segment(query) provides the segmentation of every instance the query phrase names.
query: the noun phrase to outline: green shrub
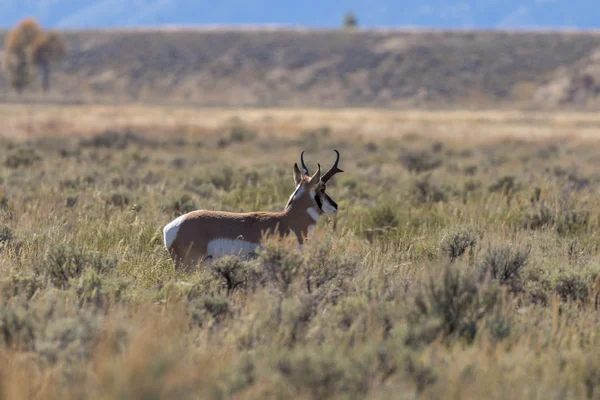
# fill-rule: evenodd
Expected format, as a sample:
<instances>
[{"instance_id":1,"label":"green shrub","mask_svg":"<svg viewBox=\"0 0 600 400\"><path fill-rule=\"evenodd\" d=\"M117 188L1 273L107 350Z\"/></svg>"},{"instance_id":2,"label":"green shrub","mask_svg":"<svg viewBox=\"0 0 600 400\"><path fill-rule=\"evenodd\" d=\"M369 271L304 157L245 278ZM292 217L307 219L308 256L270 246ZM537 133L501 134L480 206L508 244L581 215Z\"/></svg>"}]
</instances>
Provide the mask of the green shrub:
<instances>
[{"instance_id":1,"label":"green shrub","mask_svg":"<svg viewBox=\"0 0 600 400\"><path fill-rule=\"evenodd\" d=\"M383 203L368 209L367 216L367 228L372 229L383 229L396 228L399 223L399 219L396 208L389 203Z\"/></svg>"},{"instance_id":2,"label":"green shrub","mask_svg":"<svg viewBox=\"0 0 600 400\"><path fill-rule=\"evenodd\" d=\"M65 289L70 286L72 279L80 277L87 268L91 269L100 275L114 270L117 265L117 260L113 257L107 257L101 253L95 252L85 251L75 247L64 245L55 245L47 251L44 259L37 267L38 271L44 274L54 286Z\"/></svg>"},{"instance_id":3,"label":"green shrub","mask_svg":"<svg viewBox=\"0 0 600 400\"><path fill-rule=\"evenodd\" d=\"M203 326L209 317L218 322L224 319L231 311L228 299L219 295L215 296L203 296L197 299L192 300L188 305L188 311L191 321L198 326Z\"/></svg>"},{"instance_id":4,"label":"green shrub","mask_svg":"<svg viewBox=\"0 0 600 400\"><path fill-rule=\"evenodd\" d=\"M96 269L86 269L82 276L72 283L80 306L91 306L99 308L105 307L111 302L117 302L122 301L125 297L125 292L129 285L126 281L118 278L109 278L105 275L101 275Z\"/></svg>"},{"instance_id":5,"label":"green shrub","mask_svg":"<svg viewBox=\"0 0 600 400\"><path fill-rule=\"evenodd\" d=\"M459 230L458 231L448 232L443 238L441 244L441 251L449 258L450 262L454 262L458 258L462 257L467 250L473 249L477 242L477 237L471 230Z\"/></svg>"},{"instance_id":6,"label":"green shrub","mask_svg":"<svg viewBox=\"0 0 600 400\"><path fill-rule=\"evenodd\" d=\"M358 367L328 348L318 348L308 352L302 349L295 350L281 356L276 366L277 371L283 379L283 384L285 388L284 397L294 397L304 393L312 398L330 398L345 394L352 397L360 397L365 395L368 385L365 381L369 378L365 375L353 374L353 368Z\"/></svg>"},{"instance_id":7,"label":"green shrub","mask_svg":"<svg viewBox=\"0 0 600 400\"><path fill-rule=\"evenodd\" d=\"M431 153L427 151L409 151L401 155L399 159L400 163L408 170L412 172L420 173L437 169L443 164L441 160L438 155Z\"/></svg>"},{"instance_id":8,"label":"green shrub","mask_svg":"<svg viewBox=\"0 0 600 400\"><path fill-rule=\"evenodd\" d=\"M0 250L1 250L5 248L12 242L14 238L14 234L12 230L8 227L7 226L3 226L0 230Z\"/></svg>"},{"instance_id":9,"label":"green shrub","mask_svg":"<svg viewBox=\"0 0 600 400\"><path fill-rule=\"evenodd\" d=\"M416 202L421 203L433 203L444 202L448 200L448 195L449 191L447 187L442 187L436 184L432 183L429 176L425 176L425 177L417 179L414 183L412 189L412 194Z\"/></svg>"},{"instance_id":10,"label":"green shrub","mask_svg":"<svg viewBox=\"0 0 600 400\"><path fill-rule=\"evenodd\" d=\"M31 166L42 159L41 157L35 149L31 148L18 147L10 152L7 156L4 162L4 165L9 168L15 168L27 167Z\"/></svg>"},{"instance_id":11,"label":"green shrub","mask_svg":"<svg viewBox=\"0 0 600 400\"><path fill-rule=\"evenodd\" d=\"M533 230L539 230L547 228L554 226L555 222L555 216L552 210L547 206L543 204L539 204L531 208L525 215L522 224L523 228Z\"/></svg>"},{"instance_id":12,"label":"green shrub","mask_svg":"<svg viewBox=\"0 0 600 400\"><path fill-rule=\"evenodd\" d=\"M214 173L210 175L209 179L212 184L218 189L229 190L233 187L233 179L234 173L233 169L229 166L225 166Z\"/></svg>"},{"instance_id":13,"label":"green shrub","mask_svg":"<svg viewBox=\"0 0 600 400\"><path fill-rule=\"evenodd\" d=\"M124 150L132 144L139 144L144 145L155 146L158 144L147 138L136 134L131 131L120 132L114 131L107 131L93 136L87 139L82 139L80 142L80 146L84 147L101 148L117 150Z\"/></svg>"},{"instance_id":14,"label":"green shrub","mask_svg":"<svg viewBox=\"0 0 600 400\"><path fill-rule=\"evenodd\" d=\"M256 263L251 261L247 261L235 256L227 256L216 260L210 264L209 269L213 275L219 280L221 286L226 288L227 295L231 295L235 290L243 288L254 288L260 279L257 269Z\"/></svg>"},{"instance_id":15,"label":"green shrub","mask_svg":"<svg viewBox=\"0 0 600 400\"><path fill-rule=\"evenodd\" d=\"M195 210L197 209L195 202L192 196L188 194L184 194L175 198L169 202L165 203L161 206L162 211L168 213L172 216L179 216Z\"/></svg>"},{"instance_id":16,"label":"green shrub","mask_svg":"<svg viewBox=\"0 0 600 400\"><path fill-rule=\"evenodd\" d=\"M437 376L434 371L432 367L428 366L423 363L416 360L412 356L407 356L404 360L404 367L405 371L410 378L415 382L416 388L417 393L421 393L428 387L435 383L437 379Z\"/></svg>"},{"instance_id":17,"label":"green shrub","mask_svg":"<svg viewBox=\"0 0 600 400\"><path fill-rule=\"evenodd\" d=\"M297 240L291 236L286 239L280 239L276 237L271 237L263 241L263 249L259 250L259 256L258 261L261 268L261 274L266 281L275 285L285 294L294 280L301 273L303 261L301 255L297 250Z\"/></svg>"},{"instance_id":18,"label":"green shrub","mask_svg":"<svg viewBox=\"0 0 600 400\"><path fill-rule=\"evenodd\" d=\"M254 140L253 139L257 136L256 132L252 130L246 126L240 124L232 126L229 130L229 138L230 142L235 143L241 143Z\"/></svg>"},{"instance_id":19,"label":"green shrub","mask_svg":"<svg viewBox=\"0 0 600 400\"><path fill-rule=\"evenodd\" d=\"M10 273L7 277L0 280L0 290L6 302L7 301L15 297L24 297L25 300L29 300L40 290L46 288L42 280L38 275L21 273Z\"/></svg>"},{"instance_id":20,"label":"green shrub","mask_svg":"<svg viewBox=\"0 0 600 400\"><path fill-rule=\"evenodd\" d=\"M500 192L506 195L512 194L520 189L520 185L516 177L511 175L507 175L499 178L494 183L489 186L489 192Z\"/></svg>"},{"instance_id":21,"label":"green shrub","mask_svg":"<svg viewBox=\"0 0 600 400\"><path fill-rule=\"evenodd\" d=\"M317 294L320 300L326 297L327 302L335 302L338 297L343 295L346 291L346 285L355 275L360 266L359 260L354 259L338 249L333 249L333 241L331 235L327 235L325 239L315 243L311 243L305 251L309 254L305 259L303 268L304 272L307 292Z\"/></svg>"},{"instance_id":22,"label":"green shrub","mask_svg":"<svg viewBox=\"0 0 600 400\"><path fill-rule=\"evenodd\" d=\"M25 307L21 306L15 307L0 307L0 339L5 347L23 351L32 350L35 345L37 320L34 314Z\"/></svg>"},{"instance_id":23,"label":"green shrub","mask_svg":"<svg viewBox=\"0 0 600 400\"><path fill-rule=\"evenodd\" d=\"M121 192L111 194L107 199L106 202L109 205L117 207L124 208L132 203L131 195L129 193Z\"/></svg>"},{"instance_id":24,"label":"green shrub","mask_svg":"<svg viewBox=\"0 0 600 400\"><path fill-rule=\"evenodd\" d=\"M417 293L409 313L410 332L407 337L407 344L414 346L430 343L440 337L447 339L457 338L472 342L477 333L479 323L498 305L500 300L499 293L494 287L479 285L474 277L460 272L455 267L446 267L440 282L432 278L427 286Z\"/></svg>"},{"instance_id":25,"label":"green shrub","mask_svg":"<svg viewBox=\"0 0 600 400\"><path fill-rule=\"evenodd\" d=\"M572 301L584 303L587 301L590 292L592 280L591 280L589 275L584 271L560 271L554 279L554 291L561 297L563 301Z\"/></svg>"},{"instance_id":26,"label":"green shrub","mask_svg":"<svg viewBox=\"0 0 600 400\"><path fill-rule=\"evenodd\" d=\"M500 246L493 246L488 248L478 266L479 274L482 279L490 278L498 282L502 285L508 285L514 289L518 289L520 284L521 272L527 262L531 249L530 247L524 247L509 245L502 245Z\"/></svg>"},{"instance_id":27,"label":"green shrub","mask_svg":"<svg viewBox=\"0 0 600 400\"><path fill-rule=\"evenodd\" d=\"M590 222L590 212L586 210L563 209L558 215L556 223L556 231L561 236L568 236L586 232Z\"/></svg>"}]
</instances>

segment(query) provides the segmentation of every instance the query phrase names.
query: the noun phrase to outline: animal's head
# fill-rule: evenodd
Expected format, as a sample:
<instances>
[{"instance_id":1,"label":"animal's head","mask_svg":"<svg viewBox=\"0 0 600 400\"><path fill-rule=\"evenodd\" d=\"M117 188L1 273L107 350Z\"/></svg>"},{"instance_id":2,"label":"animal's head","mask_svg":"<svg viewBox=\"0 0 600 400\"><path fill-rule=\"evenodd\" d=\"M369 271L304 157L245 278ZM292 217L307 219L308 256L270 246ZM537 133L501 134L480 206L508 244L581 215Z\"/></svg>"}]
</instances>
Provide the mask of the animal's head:
<instances>
[{"instance_id":1,"label":"animal's head","mask_svg":"<svg viewBox=\"0 0 600 400\"><path fill-rule=\"evenodd\" d=\"M336 173L345 172L338 168L338 164L340 156L338 151L334 150L337 156L333 166L322 176L320 163L316 172L311 176L303 158L304 150L301 154L302 172L296 162L294 165L294 178L296 185L296 190L288 203L288 207L295 200L305 197L305 201L319 214L332 215L337 212L338 206L334 200L326 193L326 184Z\"/></svg>"}]
</instances>

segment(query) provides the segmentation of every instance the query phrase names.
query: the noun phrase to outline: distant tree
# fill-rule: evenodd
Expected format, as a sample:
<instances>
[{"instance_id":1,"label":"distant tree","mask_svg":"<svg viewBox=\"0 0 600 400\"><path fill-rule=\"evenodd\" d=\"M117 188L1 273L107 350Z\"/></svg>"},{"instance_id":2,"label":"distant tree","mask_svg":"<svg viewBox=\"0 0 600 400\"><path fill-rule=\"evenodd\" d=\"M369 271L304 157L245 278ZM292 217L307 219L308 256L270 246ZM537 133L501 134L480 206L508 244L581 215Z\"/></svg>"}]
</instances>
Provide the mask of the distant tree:
<instances>
[{"instance_id":1,"label":"distant tree","mask_svg":"<svg viewBox=\"0 0 600 400\"><path fill-rule=\"evenodd\" d=\"M353 12L349 12L344 16L344 20L343 23L345 28L354 28L358 25L358 21L356 16Z\"/></svg>"},{"instance_id":2,"label":"distant tree","mask_svg":"<svg viewBox=\"0 0 600 400\"><path fill-rule=\"evenodd\" d=\"M5 43L3 64L4 70L11 85L17 92L21 93L26 86L30 84L33 78L33 70L30 55L30 50L32 45L42 33L40 26L34 19L25 19L18 24L14 29L10 31Z\"/></svg>"},{"instance_id":3,"label":"distant tree","mask_svg":"<svg viewBox=\"0 0 600 400\"><path fill-rule=\"evenodd\" d=\"M39 35L33 43L31 50L31 57L34 64L38 67L42 77L43 90L46 92L50 89L50 70L51 64L59 61L67 55L67 46L66 42L62 36L55 32L50 32Z\"/></svg>"}]
</instances>

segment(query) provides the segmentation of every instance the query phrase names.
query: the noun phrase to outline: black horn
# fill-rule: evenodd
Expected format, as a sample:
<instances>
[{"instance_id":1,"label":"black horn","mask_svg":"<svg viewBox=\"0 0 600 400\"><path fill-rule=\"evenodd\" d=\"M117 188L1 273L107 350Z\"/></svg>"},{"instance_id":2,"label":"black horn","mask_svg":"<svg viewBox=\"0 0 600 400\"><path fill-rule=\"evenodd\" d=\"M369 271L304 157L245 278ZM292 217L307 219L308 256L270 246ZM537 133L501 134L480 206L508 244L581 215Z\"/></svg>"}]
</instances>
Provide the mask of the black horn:
<instances>
[{"instance_id":1,"label":"black horn","mask_svg":"<svg viewBox=\"0 0 600 400\"><path fill-rule=\"evenodd\" d=\"M321 177L321 179L323 183L327 183L329 179L338 173L344 172L344 171L338 168L338 164L340 157L338 150L334 150L337 156L333 166Z\"/></svg>"},{"instance_id":2,"label":"black horn","mask_svg":"<svg viewBox=\"0 0 600 400\"><path fill-rule=\"evenodd\" d=\"M301 162L304 174L308 176L310 176L309 170L308 169L305 164L304 160L303 155L305 151L302 151L301 154Z\"/></svg>"}]
</instances>

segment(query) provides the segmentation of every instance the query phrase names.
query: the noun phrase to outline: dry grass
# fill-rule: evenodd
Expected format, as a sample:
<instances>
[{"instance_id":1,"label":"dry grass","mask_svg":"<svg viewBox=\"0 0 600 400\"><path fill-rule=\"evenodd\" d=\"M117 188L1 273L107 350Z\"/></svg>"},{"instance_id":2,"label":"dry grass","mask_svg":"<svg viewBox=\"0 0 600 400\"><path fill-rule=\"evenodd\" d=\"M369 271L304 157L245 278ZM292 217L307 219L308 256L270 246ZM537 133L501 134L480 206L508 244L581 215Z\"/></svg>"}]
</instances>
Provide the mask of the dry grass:
<instances>
[{"instance_id":1,"label":"dry grass","mask_svg":"<svg viewBox=\"0 0 600 400\"><path fill-rule=\"evenodd\" d=\"M598 316L600 230L600 142L591 136L600 121L594 114L541 114L506 112L398 112L371 110L239 110L128 107L1 107L3 137L0 144L0 397L13 399L328 398L597 398L600 388L600 320ZM341 205L337 217L323 220L300 254L293 242L270 240L257 261L228 260L187 273L175 270L162 245L161 229L170 219L188 209L257 210L281 209L293 189L292 166L304 148L308 165L327 164L333 159L332 148L340 149L342 173L328 185L328 193Z\"/></svg>"},{"instance_id":2,"label":"dry grass","mask_svg":"<svg viewBox=\"0 0 600 400\"><path fill-rule=\"evenodd\" d=\"M212 108L157 106L130 104L110 106L104 105L80 105L76 106L37 104L2 104L0 108L0 117L3 123L3 135L17 139L21 138L47 136L51 132L55 136L96 134L111 129L124 130L128 129L141 130L156 134L181 134L194 138L240 122L259 134L281 136L298 135L309 130L327 128L337 135L350 135L354 137L373 138L397 138L408 135L426 136L430 138L465 140L478 142L497 139L512 138L523 140L541 140L566 138L595 139L600 125L600 117L596 113L582 112L537 112L502 110L478 111L459 110L451 111L360 109L326 109L296 108L292 109Z\"/></svg>"}]
</instances>

